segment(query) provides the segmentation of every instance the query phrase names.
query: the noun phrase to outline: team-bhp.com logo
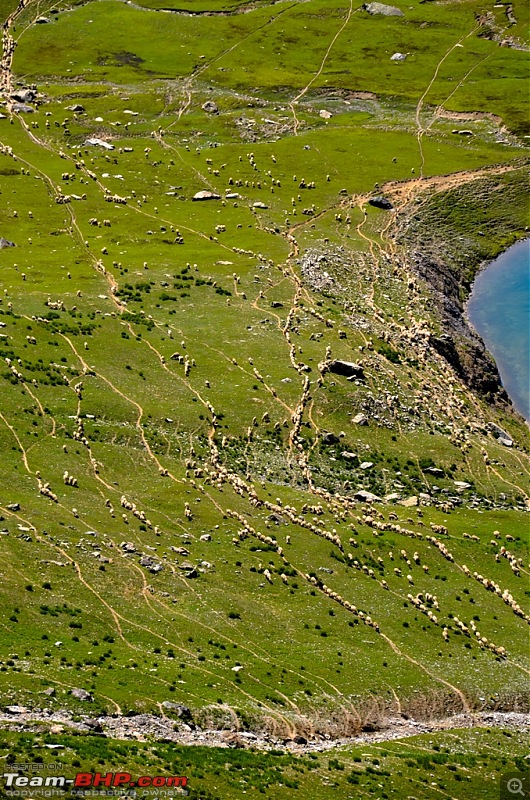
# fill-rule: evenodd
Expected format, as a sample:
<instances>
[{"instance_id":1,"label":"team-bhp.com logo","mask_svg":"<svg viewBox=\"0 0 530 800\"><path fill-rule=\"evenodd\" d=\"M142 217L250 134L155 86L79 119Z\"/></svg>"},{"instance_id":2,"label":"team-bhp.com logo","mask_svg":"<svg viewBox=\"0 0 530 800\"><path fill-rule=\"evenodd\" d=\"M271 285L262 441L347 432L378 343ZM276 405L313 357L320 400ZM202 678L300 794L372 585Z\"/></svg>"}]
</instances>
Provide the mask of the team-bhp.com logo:
<instances>
[{"instance_id":1,"label":"team-bhp.com logo","mask_svg":"<svg viewBox=\"0 0 530 800\"><path fill-rule=\"evenodd\" d=\"M55 788L67 790L80 789L109 789L132 788L149 789L172 788L184 789L187 785L187 776L140 776L134 780L129 772L101 773L97 772L93 773L83 772L77 773L74 778L68 778L60 775L36 776L21 775L16 772L2 774L6 788L13 795L26 796L26 790L47 789Z\"/></svg>"}]
</instances>

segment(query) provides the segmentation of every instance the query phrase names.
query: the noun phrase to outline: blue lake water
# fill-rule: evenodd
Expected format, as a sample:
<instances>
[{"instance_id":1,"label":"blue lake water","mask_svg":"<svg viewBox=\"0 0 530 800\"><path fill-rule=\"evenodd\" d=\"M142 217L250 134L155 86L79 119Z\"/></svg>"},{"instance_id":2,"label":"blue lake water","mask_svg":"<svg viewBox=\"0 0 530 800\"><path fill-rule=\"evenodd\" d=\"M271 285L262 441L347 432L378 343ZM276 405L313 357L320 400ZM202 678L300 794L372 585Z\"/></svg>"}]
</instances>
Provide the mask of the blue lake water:
<instances>
[{"instance_id":1,"label":"blue lake water","mask_svg":"<svg viewBox=\"0 0 530 800\"><path fill-rule=\"evenodd\" d=\"M503 384L515 407L526 419L530 421L530 238L512 246L482 271L475 280L467 308L467 314L475 330L479 333L496 362Z\"/></svg>"}]
</instances>

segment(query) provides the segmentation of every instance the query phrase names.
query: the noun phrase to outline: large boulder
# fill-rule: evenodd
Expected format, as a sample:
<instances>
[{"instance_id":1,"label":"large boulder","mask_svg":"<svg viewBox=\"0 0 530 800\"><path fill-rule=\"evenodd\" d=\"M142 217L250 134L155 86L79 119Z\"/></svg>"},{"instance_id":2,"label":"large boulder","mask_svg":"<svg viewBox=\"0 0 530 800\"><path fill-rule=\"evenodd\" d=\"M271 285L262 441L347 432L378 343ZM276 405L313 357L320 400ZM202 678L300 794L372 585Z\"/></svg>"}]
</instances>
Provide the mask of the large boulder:
<instances>
[{"instance_id":1,"label":"large boulder","mask_svg":"<svg viewBox=\"0 0 530 800\"><path fill-rule=\"evenodd\" d=\"M74 698L81 701L85 701L92 702L94 697L87 691L81 688L73 688L70 693Z\"/></svg>"},{"instance_id":2,"label":"large boulder","mask_svg":"<svg viewBox=\"0 0 530 800\"><path fill-rule=\"evenodd\" d=\"M336 359L328 363L328 368L330 372L348 377L360 378L364 377L364 371L361 365L351 362Z\"/></svg>"},{"instance_id":3,"label":"large boulder","mask_svg":"<svg viewBox=\"0 0 530 800\"><path fill-rule=\"evenodd\" d=\"M393 209L392 203L386 198L380 195L379 195L372 198L368 201L370 205L385 210L389 210Z\"/></svg>"},{"instance_id":4,"label":"large boulder","mask_svg":"<svg viewBox=\"0 0 530 800\"><path fill-rule=\"evenodd\" d=\"M11 98L21 103L31 103L35 98L35 92L30 89L22 89L14 91L11 95Z\"/></svg>"},{"instance_id":5,"label":"large boulder","mask_svg":"<svg viewBox=\"0 0 530 800\"><path fill-rule=\"evenodd\" d=\"M202 108L205 112L213 114L217 114L218 112L218 107L215 102L211 101L206 101L202 106Z\"/></svg>"},{"instance_id":6,"label":"large boulder","mask_svg":"<svg viewBox=\"0 0 530 800\"><path fill-rule=\"evenodd\" d=\"M220 195L208 190L203 190L198 192L193 196L192 201L203 201L207 200L220 199Z\"/></svg>"},{"instance_id":7,"label":"large boulder","mask_svg":"<svg viewBox=\"0 0 530 800\"><path fill-rule=\"evenodd\" d=\"M372 2L370 3L365 3L362 8L372 15L397 16L399 17L404 16L402 11L399 8L381 3L377 2Z\"/></svg>"},{"instance_id":8,"label":"large boulder","mask_svg":"<svg viewBox=\"0 0 530 800\"><path fill-rule=\"evenodd\" d=\"M358 490L353 497L364 502L383 502L382 498L366 490Z\"/></svg>"},{"instance_id":9,"label":"large boulder","mask_svg":"<svg viewBox=\"0 0 530 800\"><path fill-rule=\"evenodd\" d=\"M107 150L114 150L115 146L106 141L103 140L96 137L90 137L85 140L85 145L97 146L101 147Z\"/></svg>"}]
</instances>

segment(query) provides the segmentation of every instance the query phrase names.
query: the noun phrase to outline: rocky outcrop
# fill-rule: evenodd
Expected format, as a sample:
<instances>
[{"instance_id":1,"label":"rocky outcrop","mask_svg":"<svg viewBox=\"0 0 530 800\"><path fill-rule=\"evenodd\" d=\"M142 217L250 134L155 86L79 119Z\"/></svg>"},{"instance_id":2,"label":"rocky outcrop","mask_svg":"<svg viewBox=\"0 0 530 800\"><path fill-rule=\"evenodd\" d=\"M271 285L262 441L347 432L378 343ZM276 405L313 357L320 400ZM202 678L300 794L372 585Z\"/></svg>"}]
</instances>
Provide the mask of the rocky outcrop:
<instances>
[{"instance_id":1,"label":"rocky outcrop","mask_svg":"<svg viewBox=\"0 0 530 800\"><path fill-rule=\"evenodd\" d=\"M429 336L429 345L451 365L457 375L473 390L491 400L500 399L510 402L508 396L501 384L500 376L495 362L487 350L483 341L469 325L464 313L464 304L462 300L462 285L456 272L441 258L416 251L413 256L413 264L418 275L429 285L437 308L444 333Z\"/></svg>"}]
</instances>

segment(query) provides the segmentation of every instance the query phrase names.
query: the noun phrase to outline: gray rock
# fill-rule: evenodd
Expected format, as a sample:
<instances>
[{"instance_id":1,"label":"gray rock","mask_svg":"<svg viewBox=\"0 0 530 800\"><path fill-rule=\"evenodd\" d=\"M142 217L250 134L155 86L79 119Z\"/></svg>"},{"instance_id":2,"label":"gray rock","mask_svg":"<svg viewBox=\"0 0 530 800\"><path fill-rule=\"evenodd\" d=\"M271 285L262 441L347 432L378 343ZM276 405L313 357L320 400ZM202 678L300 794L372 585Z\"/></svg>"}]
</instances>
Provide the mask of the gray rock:
<instances>
[{"instance_id":1,"label":"gray rock","mask_svg":"<svg viewBox=\"0 0 530 800\"><path fill-rule=\"evenodd\" d=\"M382 499L378 496L368 491L364 490L358 490L354 496L355 498L365 502L382 502Z\"/></svg>"},{"instance_id":2,"label":"gray rock","mask_svg":"<svg viewBox=\"0 0 530 800\"><path fill-rule=\"evenodd\" d=\"M29 709L23 706L17 705L11 705L5 707L5 711L8 713L13 714L24 714L29 713Z\"/></svg>"},{"instance_id":3,"label":"gray rock","mask_svg":"<svg viewBox=\"0 0 530 800\"><path fill-rule=\"evenodd\" d=\"M412 496L403 500L399 501L399 504L405 507L414 507L418 505L418 497L416 496Z\"/></svg>"},{"instance_id":4,"label":"gray rock","mask_svg":"<svg viewBox=\"0 0 530 800\"><path fill-rule=\"evenodd\" d=\"M18 104L13 105L12 110L17 113L34 113L34 109L32 107L25 104L20 104L16 103Z\"/></svg>"},{"instance_id":5,"label":"gray rock","mask_svg":"<svg viewBox=\"0 0 530 800\"><path fill-rule=\"evenodd\" d=\"M403 54L403 53L398 52L392 55L390 60L396 62L402 62L406 60L407 56L407 54Z\"/></svg>"},{"instance_id":6,"label":"gray rock","mask_svg":"<svg viewBox=\"0 0 530 800\"><path fill-rule=\"evenodd\" d=\"M359 414L352 418L352 423L359 425L364 426L368 425L368 419L363 413L359 413Z\"/></svg>"},{"instance_id":7,"label":"gray rock","mask_svg":"<svg viewBox=\"0 0 530 800\"><path fill-rule=\"evenodd\" d=\"M392 203L386 198L381 195L379 195L372 198L368 201L370 205L385 210L389 210L393 209Z\"/></svg>"},{"instance_id":8,"label":"gray rock","mask_svg":"<svg viewBox=\"0 0 530 800\"><path fill-rule=\"evenodd\" d=\"M364 372L363 367L355 363L336 359L332 361L327 365L330 372L348 377L353 377L357 378L364 377Z\"/></svg>"},{"instance_id":9,"label":"gray rock","mask_svg":"<svg viewBox=\"0 0 530 800\"><path fill-rule=\"evenodd\" d=\"M2 249L17 246L12 242L2 237L0 237L0 249Z\"/></svg>"},{"instance_id":10,"label":"gray rock","mask_svg":"<svg viewBox=\"0 0 530 800\"><path fill-rule=\"evenodd\" d=\"M215 102L211 101L206 101L202 106L202 108L205 112L213 114L217 114L218 112L218 107Z\"/></svg>"},{"instance_id":11,"label":"gray rock","mask_svg":"<svg viewBox=\"0 0 530 800\"><path fill-rule=\"evenodd\" d=\"M297 744L302 745L303 745L307 744L307 739L304 737L300 735L296 735L293 739L292 741Z\"/></svg>"},{"instance_id":12,"label":"gray rock","mask_svg":"<svg viewBox=\"0 0 530 800\"><path fill-rule=\"evenodd\" d=\"M30 89L23 89L15 91L10 95L12 99L24 104L25 103L31 103L35 98L35 92Z\"/></svg>"},{"instance_id":13,"label":"gray rock","mask_svg":"<svg viewBox=\"0 0 530 800\"><path fill-rule=\"evenodd\" d=\"M114 150L115 146L105 141L95 137L90 137L85 140L85 144L89 145L102 147L103 149L110 150Z\"/></svg>"},{"instance_id":14,"label":"gray rock","mask_svg":"<svg viewBox=\"0 0 530 800\"><path fill-rule=\"evenodd\" d=\"M15 512L20 510L20 505L17 501L16 503L12 503L7 505L7 509Z\"/></svg>"},{"instance_id":15,"label":"gray rock","mask_svg":"<svg viewBox=\"0 0 530 800\"><path fill-rule=\"evenodd\" d=\"M373 467L373 462L365 461L360 464L360 468L364 470Z\"/></svg>"},{"instance_id":16,"label":"gray rock","mask_svg":"<svg viewBox=\"0 0 530 800\"><path fill-rule=\"evenodd\" d=\"M377 2L372 2L363 4L362 8L372 15L396 16L400 17L404 16L402 11L396 7Z\"/></svg>"},{"instance_id":17,"label":"gray rock","mask_svg":"<svg viewBox=\"0 0 530 800\"><path fill-rule=\"evenodd\" d=\"M75 699L82 701L93 702L93 696L87 691L83 689L79 688L73 688L70 693Z\"/></svg>"},{"instance_id":18,"label":"gray rock","mask_svg":"<svg viewBox=\"0 0 530 800\"><path fill-rule=\"evenodd\" d=\"M324 433L322 436L322 443L325 445L331 445L335 444L339 442L339 437L334 434L335 433L327 432L329 433Z\"/></svg>"},{"instance_id":19,"label":"gray rock","mask_svg":"<svg viewBox=\"0 0 530 800\"><path fill-rule=\"evenodd\" d=\"M207 200L220 199L220 195L219 195L214 192L207 190L203 190L198 192L193 196L192 201L203 201Z\"/></svg>"}]
</instances>

